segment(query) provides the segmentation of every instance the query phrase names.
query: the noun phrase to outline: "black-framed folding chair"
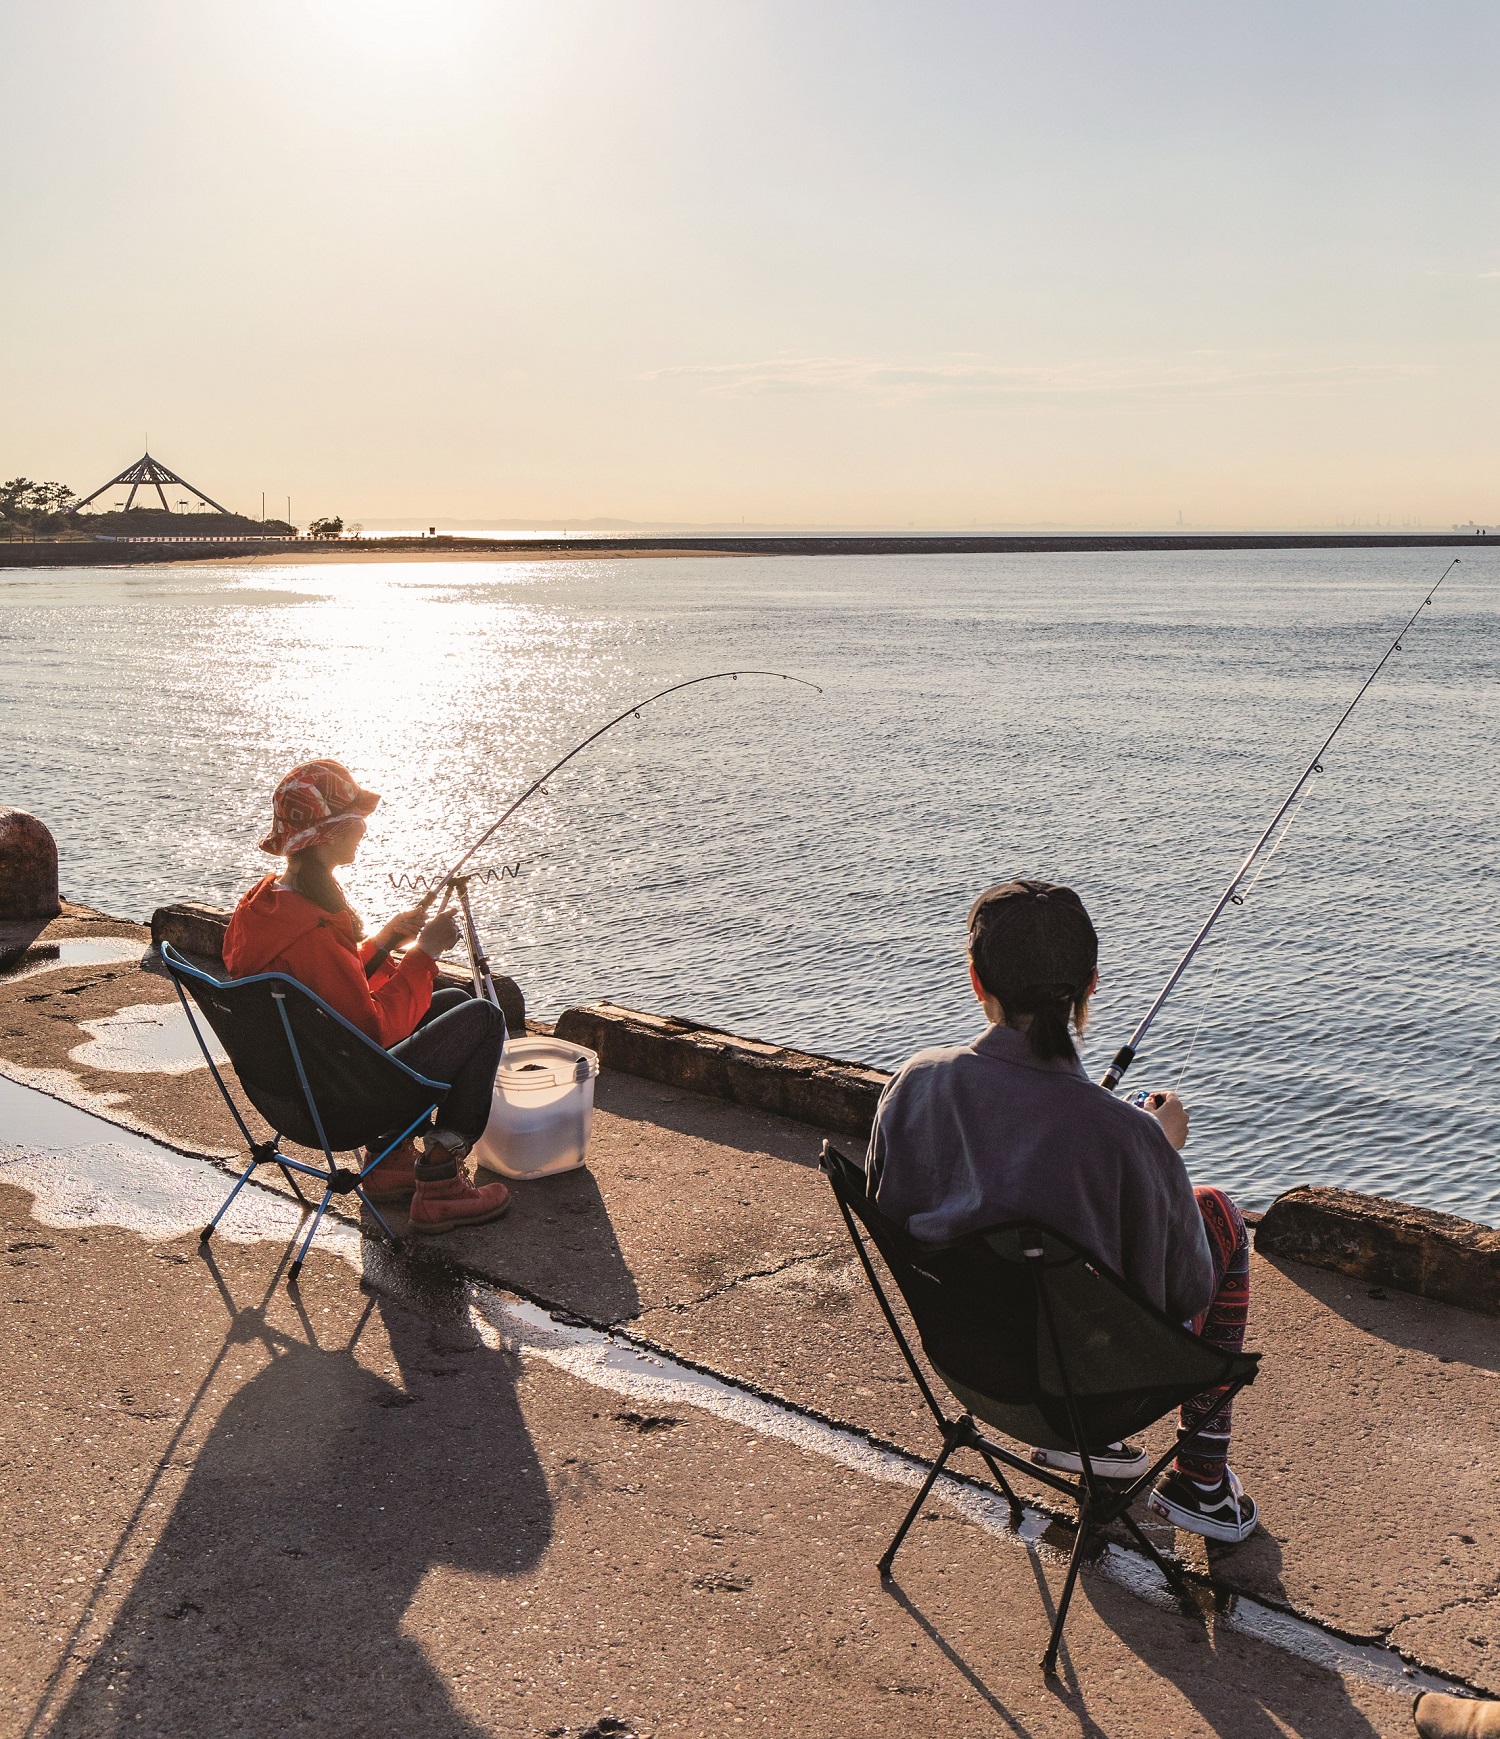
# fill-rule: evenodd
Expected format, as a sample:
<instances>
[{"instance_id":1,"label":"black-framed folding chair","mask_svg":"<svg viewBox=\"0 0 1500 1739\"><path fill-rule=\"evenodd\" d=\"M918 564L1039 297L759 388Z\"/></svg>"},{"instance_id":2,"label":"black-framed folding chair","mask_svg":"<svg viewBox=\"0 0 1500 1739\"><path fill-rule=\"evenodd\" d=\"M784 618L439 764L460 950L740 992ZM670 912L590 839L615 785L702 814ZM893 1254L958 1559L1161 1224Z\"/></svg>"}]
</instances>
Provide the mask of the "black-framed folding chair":
<instances>
[{"instance_id":1,"label":"black-framed folding chair","mask_svg":"<svg viewBox=\"0 0 1500 1739\"><path fill-rule=\"evenodd\" d=\"M1072 1595L1089 1540L1116 1520L1124 1525L1186 1606L1193 1607L1191 1592L1179 1568L1156 1551L1129 1510L1176 1453L1177 1440L1143 1473L1127 1484L1106 1482L1094 1469L1089 1451L1139 1432L1185 1401L1222 1387L1226 1403L1255 1377L1260 1354L1224 1352L1186 1331L1070 1239L1042 1225L1011 1223L937 1246L920 1243L883 1216L868 1197L864 1169L824 1141L821 1163L878 1304L943 1438L942 1451L878 1565L883 1578L948 1459L961 1447L978 1452L1010 1505L1012 1526L1020 1526L1022 1506L1000 1468L1008 1466L1075 1501L1078 1531L1041 1669L1052 1675ZM861 1228L874 1245L906 1304L932 1369L963 1410L950 1420L906 1338L872 1262ZM1083 1469L1077 1479L1035 1463L981 1431L976 1419L1024 1445L1076 1453Z\"/></svg>"},{"instance_id":2,"label":"black-framed folding chair","mask_svg":"<svg viewBox=\"0 0 1500 1739\"><path fill-rule=\"evenodd\" d=\"M250 1161L199 1238L206 1243L258 1166L274 1163L312 1217L288 1271L288 1284L295 1283L332 1196L356 1193L394 1247L399 1241L361 1186L363 1178L432 1116L450 1084L426 1079L386 1052L299 982L284 974L268 973L237 980L219 980L191 965L167 942L160 953L209 1068L248 1146ZM257 1142L231 1095L195 1016L194 1005L223 1046L247 1099L273 1131L269 1141ZM360 1169L339 1167L334 1155L378 1144L382 1150ZM281 1138L324 1152L324 1168L281 1152ZM310 1201L297 1182L299 1174L321 1181L321 1199Z\"/></svg>"}]
</instances>

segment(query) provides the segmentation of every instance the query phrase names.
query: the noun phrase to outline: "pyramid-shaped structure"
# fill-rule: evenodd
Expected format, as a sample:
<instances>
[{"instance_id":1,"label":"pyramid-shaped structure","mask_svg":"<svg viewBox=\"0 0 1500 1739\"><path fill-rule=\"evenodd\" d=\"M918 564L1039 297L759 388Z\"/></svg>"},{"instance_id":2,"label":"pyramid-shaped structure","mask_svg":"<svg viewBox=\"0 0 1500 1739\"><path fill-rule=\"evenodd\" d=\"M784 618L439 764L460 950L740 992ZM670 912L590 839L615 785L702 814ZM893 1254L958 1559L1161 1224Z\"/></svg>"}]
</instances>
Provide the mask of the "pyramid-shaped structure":
<instances>
[{"instance_id":1,"label":"pyramid-shaped structure","mask_svg":"<svg viewBox=\"0 0 1500 1739\"><path fill-rule=\"evenodd\" d=\"M78 511L114 487L129 485L130 493L125 503L126 512L133 506L137 492L142 488L155 488L164 511L171 513L163 485L170 485L184 489L208 507L222 514L231 515L230 511L145 452L140 459L76 504L74 511Z\"/></svg>"}]
</instances>

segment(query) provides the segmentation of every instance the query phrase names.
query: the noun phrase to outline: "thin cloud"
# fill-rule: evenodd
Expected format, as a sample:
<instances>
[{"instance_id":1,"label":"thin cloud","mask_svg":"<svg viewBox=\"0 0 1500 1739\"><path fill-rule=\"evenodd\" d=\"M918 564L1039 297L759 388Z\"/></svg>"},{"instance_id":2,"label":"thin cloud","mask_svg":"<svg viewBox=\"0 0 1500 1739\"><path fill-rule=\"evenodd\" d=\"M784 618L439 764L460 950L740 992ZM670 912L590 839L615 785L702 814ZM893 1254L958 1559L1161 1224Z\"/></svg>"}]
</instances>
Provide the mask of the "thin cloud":
<instances>
[{"instance_id":1,"label":"thin cloud","mask_svg":"<svg viewBox=\"0 0 1500 1739\"><path fill-rule=\"evenodd\" d=\"M1389 383L1428 374L1428 368L1411 364L1305 366L1270 357L1236 364L1215 353L1196 353L1192 361L1177 364L1143 363L1124 366L1077 364L1058 367L1021 366L968 357L925 363L900 363L865 357L785 356L750 362L669 366L648 372L639 379L697 381L712 396L731 397L818 393L853 393L890 401L930 399L1058 399L1180 396L1186 394L1319 396L1364 385Z\"/></svg>"}]
</instances>

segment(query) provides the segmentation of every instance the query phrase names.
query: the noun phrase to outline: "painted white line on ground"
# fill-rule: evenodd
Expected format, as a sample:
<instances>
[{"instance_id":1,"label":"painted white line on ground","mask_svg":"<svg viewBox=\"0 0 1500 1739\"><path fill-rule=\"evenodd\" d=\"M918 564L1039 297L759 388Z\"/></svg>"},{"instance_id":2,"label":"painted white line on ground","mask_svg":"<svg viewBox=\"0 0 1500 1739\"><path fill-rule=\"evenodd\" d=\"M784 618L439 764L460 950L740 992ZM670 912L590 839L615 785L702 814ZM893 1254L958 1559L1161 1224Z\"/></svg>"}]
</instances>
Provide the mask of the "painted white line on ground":
<instances>
[{"instance_id":1,"label":"painted white line on ground","mask_svg":"<svg viewBox=\"0 0 1500 1739\"><path fill-rule=\"evenodd\" d=\"M926 1478L928 1466L912 1457L877 1447L856 1433L823 1422L598 1330L561 1323L540 1308L476 1283L471 1286L472 1320L486 1342L522 1356L537 1358L584 1381L645 1405L692 1407L839 1464L881 1482L912 1489ZM1423 1690L1454 1691L1453 1684L1407 1666L1393 1650L1343 1641L1306 1620L1271 1609L1247 1596L1235 1596L1208 1620L1338 1674L1405 1697ZM1020 1531L1011 1530L1008 1506L1003 1497L943 1476L932 1495L995 1538L1059 1562L1063 1559L1040 1541L1052 1518L1027 1505ZM1176 1601L1154 1566L1141 1554L1110 1544L1090 1569L1167 1612L1177 1612Z\"/></svg>"}]
</instances>

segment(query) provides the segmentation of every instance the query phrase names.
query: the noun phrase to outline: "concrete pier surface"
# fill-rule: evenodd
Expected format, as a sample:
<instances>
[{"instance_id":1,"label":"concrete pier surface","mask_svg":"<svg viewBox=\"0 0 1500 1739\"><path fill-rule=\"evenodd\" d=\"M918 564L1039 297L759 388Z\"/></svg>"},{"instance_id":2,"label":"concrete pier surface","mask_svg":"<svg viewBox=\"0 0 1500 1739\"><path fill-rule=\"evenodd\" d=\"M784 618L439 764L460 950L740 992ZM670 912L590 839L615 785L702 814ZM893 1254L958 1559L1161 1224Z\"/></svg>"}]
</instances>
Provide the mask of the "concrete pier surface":
<instances>
[{"instance_id":1,"label":"concrete pier surface","mask_svg":"<svg viewBox=\"0 0 1500 1739\"><path fill-rule=\"evenodd\" d=\"M874 1568L937 1437L869 1296L816 1163L821 1129L606 1068L587 1170L516 1187L510 1216L393 1259L350 1218L320 1240L295 1293L276 1283L293 1208L273 1190L247 1191L206 1259L193 1235L237 1141L141 928L72 907L33 935L0 990L0 1236L7 1265L0 1357L7 1576L0 1591L0 1733L279 1733L311 1722L347 1734L865 1733L1315 1736L1410 1733L1412 1691L1441 1679L1500 1693L1500 1536L1491 1478L1500 1412L1500 1320L1293 1262L1255 1258L1250 1343L1264 1352L1263 1375L1236 1407L1235 1463L1262 1507L1263 1528L1241 1547L1215 1547L1152 1522L1151 1535L1206 1578L1197 1622L1161 1602L1154 1575L1116 1546L1085 1573L1056 1684L1036 1668L1069 1536L1038 1507L1019 1539L967 1489L944 1481L883 1587Z\"/></svg>"}]
</instances>

